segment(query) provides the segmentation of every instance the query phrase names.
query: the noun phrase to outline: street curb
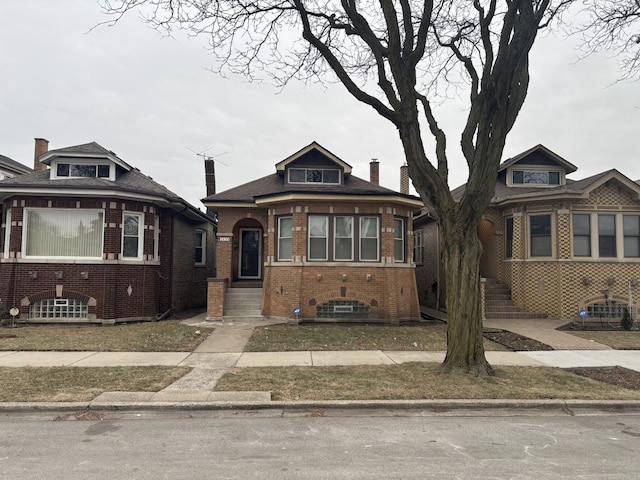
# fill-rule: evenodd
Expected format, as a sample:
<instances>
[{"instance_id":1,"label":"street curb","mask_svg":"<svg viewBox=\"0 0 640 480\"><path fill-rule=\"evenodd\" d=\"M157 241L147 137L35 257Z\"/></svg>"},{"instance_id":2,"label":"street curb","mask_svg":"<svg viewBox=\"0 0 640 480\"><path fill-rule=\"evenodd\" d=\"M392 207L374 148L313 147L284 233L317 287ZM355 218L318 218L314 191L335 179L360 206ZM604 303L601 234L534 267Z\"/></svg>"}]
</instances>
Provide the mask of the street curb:
<instances>
[{"instance_id":1,"label":"street curb","mask_svg":"<svg viewBox=\"0 0 640 480\"><path fill-rule=\"evenodd\" d=\"M460 412L474 410L510 409L524 413L533 409L544 410L558 410L567 415L572 415L575 410L598 410L602 413L640 413L640 400L521 400L488 399L484 400L382 400L360 401L288 401L254 402L118 402L109 404L89 402L10 402L0 403L0 413L18 412L77 411L89 410L94 411L161 411L194 410L209 411L234 410L271 410L275 409L295 411L308 410L374 410L378 409L395 410L425 410L435 413Z\"/></svg>"}]
</instances>

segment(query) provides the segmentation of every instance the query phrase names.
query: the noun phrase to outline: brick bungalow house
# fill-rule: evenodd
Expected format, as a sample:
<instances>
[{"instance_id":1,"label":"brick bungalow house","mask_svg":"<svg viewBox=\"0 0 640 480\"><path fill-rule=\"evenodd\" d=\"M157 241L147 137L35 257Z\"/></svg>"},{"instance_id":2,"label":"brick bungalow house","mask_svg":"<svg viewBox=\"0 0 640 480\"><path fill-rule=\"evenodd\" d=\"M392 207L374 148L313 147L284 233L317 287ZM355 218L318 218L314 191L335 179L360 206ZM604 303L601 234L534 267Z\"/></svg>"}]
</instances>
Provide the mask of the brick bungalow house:
<instances>
[{"instance_id":1,"label":"brick bungalow house","mask_svg":"<svg viewBox=\"0 0 640 480\"><path fill-rule=\"evenodd\" d=\"M50 151L46 139L37 139L33 172L0 181L0 202L2 207L0 261L0 297L6 310L17 306L20 310L19 320L32 323L65 322L94 323L157 319L173 312L206 304L207 279L214 271L214 219L189 204L181 198L125 162L114 153L94 142Z\"/></svg>"},{"instance_id":2,"label":"brick bungalow house","mask_svg":"<svg viewBox=\"0 0 640 480\"><path fill-rule=\"evenodd\" d=\"M483 247L481 274L484 280L484 318L551 317L572 320L577 319L581 309L592 319L609 318L619 319L625 306L635 309L640 298L640 185L613 168L578 181L567 177L578 168L541 144L501 163L491 204L478 226L478 235ZM436 222L425 209L414 221L414 234L416 238L417 279L421 305L443 308L445 284L439 261L439 240ZM453 191L454 197L459 197L464 190L464 185Z\"/></svg>"},{"instance_id":3,"label":"brick bungalow house","mask_svg":"<svg viewBox=\"0 0 640 480\"><path fill-rule=\"evenodd\" d=\"M377 320L397 323L400 319L420 317L412 256L411 216L423 206L420 199L407 193L399 193L378 185L379 165L376 160L371 163L371 182L354 176L350 165L317 143L313 142L275 165L275 173L203 199L204 205L218 217L217 276L209 281L208 319L219 319L232 315L230 297L242 287L253 287L257 297L256 316L294 318L323 321L348 320ZM241 302L249 302L249 290L242 289Z\"/></svg>"}]
</instances>

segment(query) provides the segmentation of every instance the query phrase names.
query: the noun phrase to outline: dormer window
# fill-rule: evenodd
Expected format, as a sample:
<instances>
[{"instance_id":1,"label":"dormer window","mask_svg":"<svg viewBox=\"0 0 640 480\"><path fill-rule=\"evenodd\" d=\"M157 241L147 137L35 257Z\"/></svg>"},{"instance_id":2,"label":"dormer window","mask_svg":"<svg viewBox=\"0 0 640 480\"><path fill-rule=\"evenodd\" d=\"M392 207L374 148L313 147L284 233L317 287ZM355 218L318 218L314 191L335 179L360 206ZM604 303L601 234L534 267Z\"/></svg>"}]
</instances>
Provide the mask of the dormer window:
<instances>
[{"instance_id":1,"label":"dormer window","mask_svg":"<svg viewBox=\"0 0 640 480\"><path fill-rule=\"evenodd\" d=\"M74 163L60 162L55 162L52 166L52 178L101 178L115 180L115 170L113 165L106 163L102 163L98 164L94 163L84 163L78 162Z\"/></svg>"},{"instance_id":2,"label":"dormer window","mask_svg":"<svg viewBox=\"0 0 640 480\"><path fill-rule=\"evenodd\" d=\"M328 169L306 168L291 168L288 170L289 178L289 183L312 183L335 184L340 184L340 169Z\"/></svg>"},{"instance_id":3,"label":"dormer window","mask_svg":"<svg viewBox=\"0 0 640 480\"><path fill-rule=\"evenodd\" d=\"M108 178L110 175L110 165L92 165L80 164L58 163L56 170L56 177L91 177Z\"/></svg>"},{"instance_id":4,"label":"dormer window","mask_svg":"<svg viewBox=\"0 0 640 480\"><path fill-rule=\"evenodd\" d=\"M561 171L526 170L511 170L511 185L544 185L555 186L561 184Z\"/></svg>"}]
</instances>

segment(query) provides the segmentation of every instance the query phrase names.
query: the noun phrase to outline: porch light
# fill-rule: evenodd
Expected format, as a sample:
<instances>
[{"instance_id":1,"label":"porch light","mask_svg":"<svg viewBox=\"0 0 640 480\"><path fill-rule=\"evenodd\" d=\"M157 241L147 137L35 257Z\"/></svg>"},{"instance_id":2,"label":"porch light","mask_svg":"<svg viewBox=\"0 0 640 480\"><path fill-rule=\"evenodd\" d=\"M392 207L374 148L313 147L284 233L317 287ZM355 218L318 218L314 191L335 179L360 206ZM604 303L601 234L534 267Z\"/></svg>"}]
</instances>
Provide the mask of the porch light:
<instances>
[{"instance_id":1,"label":"porch light","mask_svg":"<svg viewBox=\"0 0 640 480\"><path fill-rule=\"evenodd\" d=\"M591 277L583 277L582 281L583 285L588 286L592 284L593 280Z\"/></svg>"},{"instance_id":2,"label":"porch light","mask_svg":"<svg viewBox=\"0 0 640 480\"><path fill-rule=\"evenodd\" d=\"M372 274L366 274L366 282L370 282L372 279Z\"/></svg>"},{"instance_id":3,"label":"porch light","mask_svg":"<svg viewBox=\"0 0 640 480\"><path fill-rule=\"evenodd\" d=\"M316 279L317 277L317 281L320 282L322 279L322 274L318 273Z\"/></svg>"},{"instance_id":4,"label":"porch light","mask_svg":"<svg viewBox=\"0 0 640 480\"><path fill-rule=\"evenodd\" d=\"M341 276L343 282L346 282L347 280L347 274L343 273Z\"/></svg>"},{"instance_id":5,"label":"porch light","mask_svg":"<svg viewBox=\"0 0 640 480\"><path fill-rule=\"evenodd\" d=\"M37 277L37 271L29 271L28 274L31 279L36 279Z\"/></svg>"}]
</instances>

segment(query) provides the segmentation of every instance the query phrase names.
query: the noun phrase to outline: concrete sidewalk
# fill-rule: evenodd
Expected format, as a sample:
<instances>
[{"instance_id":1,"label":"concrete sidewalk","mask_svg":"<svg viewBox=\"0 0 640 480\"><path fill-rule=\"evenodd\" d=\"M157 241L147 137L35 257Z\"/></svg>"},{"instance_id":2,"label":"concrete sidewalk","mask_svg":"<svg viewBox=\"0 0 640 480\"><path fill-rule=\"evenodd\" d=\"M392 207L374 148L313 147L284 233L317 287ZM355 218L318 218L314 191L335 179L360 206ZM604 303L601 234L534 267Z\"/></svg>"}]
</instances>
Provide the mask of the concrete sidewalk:
<instances>
[{"instance_id":1,"label":"concrete sidewalk","mask_svg":"<svg viewBox=\"0 0 640 480\"><path fill-rule=\"evenodd\" d=\"M445 351L308 351L286 352L243 352L244 348L255 328L285 322L280 320L241 322L207 322L203 315L184 321L190 325L215 329L193 352L28 352L8 351L0 352L0 367L51 367L55 366L74 367L137 366L192 366L192 371L160 392L105 392L89 403L94 408L123 408L143 404L183 406L187 405L228 404L264 405L271 401L270 392L213 392L217 381L230 369L236 367L299 366L313 367L318 366L389 365L411 362L443 362ZM640 372L640 351L618 350L583 340L574 342L575 336L554 330L557 321L547 321L540 324L538 319L535 326L526 321L516 322L516 333L533 332L538 340L548 344L571 346L579 349L528 352L486 351L486 358L493 366L547 366L564 368L598 366L620 366ZM513 331L514 322L505 323L493 322L489 326Z\"/></svg>"}]
</instances>

